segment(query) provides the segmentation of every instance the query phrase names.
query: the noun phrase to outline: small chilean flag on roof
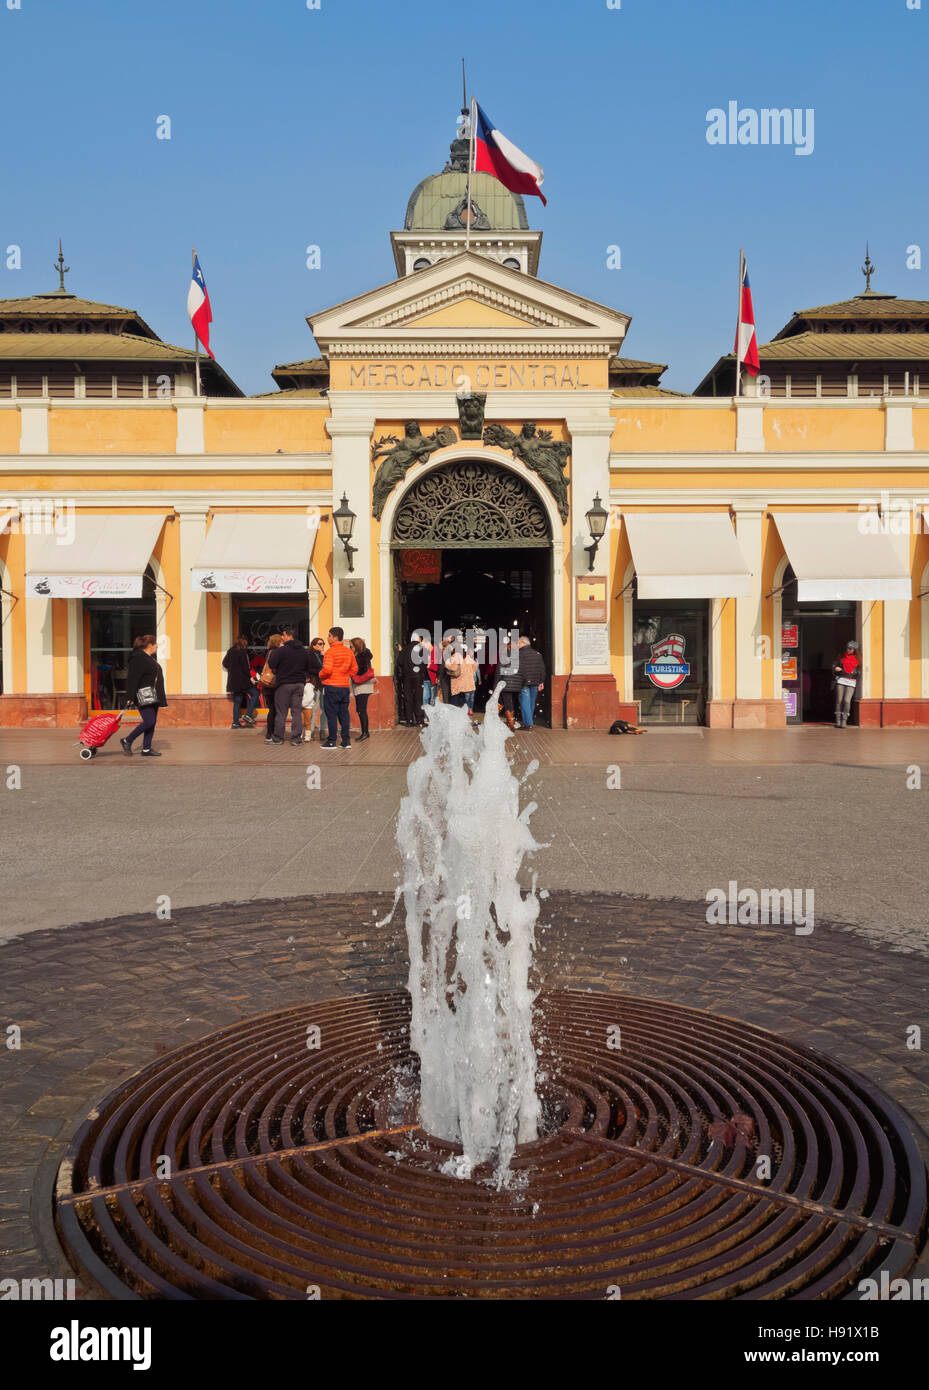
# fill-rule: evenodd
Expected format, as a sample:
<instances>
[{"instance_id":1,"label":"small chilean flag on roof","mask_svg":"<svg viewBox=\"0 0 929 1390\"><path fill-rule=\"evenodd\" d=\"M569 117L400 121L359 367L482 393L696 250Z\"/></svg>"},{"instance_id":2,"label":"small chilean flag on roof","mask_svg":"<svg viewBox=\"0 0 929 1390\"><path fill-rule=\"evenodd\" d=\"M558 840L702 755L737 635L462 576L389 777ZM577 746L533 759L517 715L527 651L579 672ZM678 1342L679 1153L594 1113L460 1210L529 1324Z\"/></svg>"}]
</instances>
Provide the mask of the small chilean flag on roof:
<instances>
[{"instance_id":1,"label":"small chilean flag on roof","mask_svg":"<svg viewBox=\"0 0 929 1390\"><path fill-rule=\"evenodd\" d=\"M735 348L737 370L744 366L750 375L755 376L759 371L759 359L751 288L744 253L740 251L740 291L739 314Z\"/></svg>"},{"instance_id":2,"label":"small chilean flag on roof","mask_svg":"<svg viewBox=\"0 0 929 1390\"><path fill-rule=\"evenodd\" d=\"M474 125L474 172L485 172L491 174L509 190L516 193L538 196L545 206L546 200L541 191L544 174L541 167L520 150L495 127L475 100L476 121Z\"/></svg>"},{"instance_id":3,"label":"small chilean flag on roof","mask_svg":"<svg viewBox=\"0 0 929 1390\"><path fill-rule=\"evenodd\" d=\"M198 256L194 251L192 277L187 299L187 312L197 337L210 357L216 360L209 344L210 325L212 321L212 315L210 302Z\"/></svg>"}]
</instances>

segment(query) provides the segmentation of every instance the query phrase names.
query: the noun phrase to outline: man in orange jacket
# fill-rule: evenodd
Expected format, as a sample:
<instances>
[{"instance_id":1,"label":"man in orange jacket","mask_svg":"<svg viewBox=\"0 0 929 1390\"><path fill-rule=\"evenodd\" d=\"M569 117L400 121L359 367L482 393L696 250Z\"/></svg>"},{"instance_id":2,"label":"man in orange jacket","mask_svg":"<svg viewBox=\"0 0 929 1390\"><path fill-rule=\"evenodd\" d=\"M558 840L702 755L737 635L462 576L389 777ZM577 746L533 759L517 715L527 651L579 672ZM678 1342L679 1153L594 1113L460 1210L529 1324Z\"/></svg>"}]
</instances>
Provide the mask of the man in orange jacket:
<instances>
[{"instance_id":1,"label":"man in orange jacket","mask_svg":"<svg viewBox=\"0 0 929 1390\"><path fill-rule=\"evenodd\" d=\"M341 735L341 748L350 748L350 681L358 672L357 664L353 651L343 643L344 631L341 627L333 627L328 634L328 647L319 676L324 695L324 705L328 730L328 740L319 746L323 748L334 748L337 724Z\"/></svg>"}]
</instances>

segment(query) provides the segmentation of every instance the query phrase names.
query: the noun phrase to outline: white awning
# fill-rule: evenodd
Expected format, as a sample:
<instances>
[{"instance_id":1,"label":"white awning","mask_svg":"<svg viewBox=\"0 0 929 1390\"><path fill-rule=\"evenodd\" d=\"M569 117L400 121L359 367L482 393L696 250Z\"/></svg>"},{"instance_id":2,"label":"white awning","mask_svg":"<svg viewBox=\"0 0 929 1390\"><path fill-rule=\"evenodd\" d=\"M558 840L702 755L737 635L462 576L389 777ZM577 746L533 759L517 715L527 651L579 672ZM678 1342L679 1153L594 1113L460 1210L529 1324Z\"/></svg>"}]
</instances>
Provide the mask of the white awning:
<instances>
[{"instance_id":1,"label":"white awning","mask_svg":"<svg viewBox=\"0 0 929 1390\"><path fill-rule=\"evenodd\" d=\"M879 518L858 512L817 513L793 513L774 511L774 517L791 566L798 580L798 601L863 601L908 599L912 597L908 537L865 528L880 524Z\"/></svg>"},{"instance_id":2,"label":"white awning","mask_svg":"<svg viewBox=\"0 0 929 1390\"><path fill-rule=\"evenodd\" d=\"M247 514L220 514L213 517L204 542L192 571L192 588L197 591L252 593L306 593L309 587L307 575L318 525L316 512L295 515Z\"/></svg>"},{"instance_id":3,"label":"white awning","mask_svg":"<svg viewBox=\"0 0 929 1390\"><path fill-rule=\"evenodd\" d=\"M751 573L727 513L623 513L636 573L638 597L647 599L736 597L749 595L751 589Z\"/></svg>"},{"instance_id":4,"label":"white awning","mask_svg":"<svg viewBox=\"0 0 929 1390\"><path fill-rule=\"evenodd\" d=\"M165 514L127 515L90 515L78 512L73 515L73 527L61 525L62 534L27 536L25 589L27 595L73 598L139 598L142 594L144 573L165 520Z\"/></svg>"}]
</instances>

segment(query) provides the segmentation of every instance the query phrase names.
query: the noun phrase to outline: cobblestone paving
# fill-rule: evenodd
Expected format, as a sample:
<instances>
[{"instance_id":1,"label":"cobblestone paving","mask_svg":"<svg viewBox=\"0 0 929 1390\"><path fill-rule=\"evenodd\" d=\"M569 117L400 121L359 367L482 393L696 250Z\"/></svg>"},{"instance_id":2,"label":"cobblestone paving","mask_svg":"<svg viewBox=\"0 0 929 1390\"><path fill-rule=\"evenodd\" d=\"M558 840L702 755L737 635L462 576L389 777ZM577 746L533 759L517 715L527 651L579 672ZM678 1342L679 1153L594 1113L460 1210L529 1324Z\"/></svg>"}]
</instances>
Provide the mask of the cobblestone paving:
<instances>
[{"instance_id":1,"label":"cobblestone paving","mask_svg":"<svg viewBox=\"0 0 929 1390\"><path fill-rule=\"evenodd\" d=\"M402 922L375 929L390 902L385 894L359 894L184 909L164 924L150 914L33 933L3 946L0 1015L23 1032L20 1051L4 1049L0 1082L0 1277L68 1276L50 1232L50 1197L56 1167L78 1123L117 1083L161 1054L247 1017L317 999L403 986L407 967ZM929 962L890 951L838 927L818 922L813 936L796 936L790 928L708 927L703 904L556 891L544 902L539 936L541 977L548 984L661 998L745 1020L828 1054L886 1089L929 1131L928 1052L907 1050L906 1029L917 1023L929 1041Z\"/></svg>"}]
</instances>

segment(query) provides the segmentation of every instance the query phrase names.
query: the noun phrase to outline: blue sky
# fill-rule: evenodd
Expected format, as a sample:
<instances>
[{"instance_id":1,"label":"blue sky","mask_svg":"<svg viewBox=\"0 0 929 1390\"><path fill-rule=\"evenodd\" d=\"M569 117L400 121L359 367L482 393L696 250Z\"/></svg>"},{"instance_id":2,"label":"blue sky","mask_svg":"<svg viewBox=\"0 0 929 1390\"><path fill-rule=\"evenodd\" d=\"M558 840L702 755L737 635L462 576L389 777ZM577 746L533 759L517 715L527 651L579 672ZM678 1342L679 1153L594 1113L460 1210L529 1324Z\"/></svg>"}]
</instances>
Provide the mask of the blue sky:
<instances>
[{"instance_id":1,"label":"blue sky","mask_svg":"<svg viewBox=\"0 0 929 1390\"><path fill-rule=\"evenodd\" d=\"M388 231L401 226L408 195L420 178L443 167L460 103L460 57L467 59L469 84L494 123L545 167L548 208L528 199L531 224L544 230L540 276L632 314L626 354L670 363L664 384L689 391L733 340L739 247L746 247L761 340L771 337L794 310L857 293L866 237L877 269L876 289L929 300L929 270L906 269L906 246L917 244L929 269L929 195L925 173L925 76L929 51L929 1L910 11L905 0L780 0L764 7L724 0L621 0L621 9L580 1L473 0L458 7L422 1L324 0L316 11L303 0L44 0L0 0L0 246L21 245L24 268L12 272L0 261L0 298L53 287L57 236L63 236L72 290L88 297L135 307L167 341L191 344L185 305L192 244L199 250L214 309L213 341L219 360L248 393L272 389L270 367L314 352L304 316L394 277ZM732 100L744 107L813 107L815 148L808 158L782 146L708 146L706 111ZM322 269L305 269L306 245L321 246ZM171 116L172 140L156 140L156 118ZM622 270L606 269L609 245L621 247Z\"/></svg>"}]
</instances>

